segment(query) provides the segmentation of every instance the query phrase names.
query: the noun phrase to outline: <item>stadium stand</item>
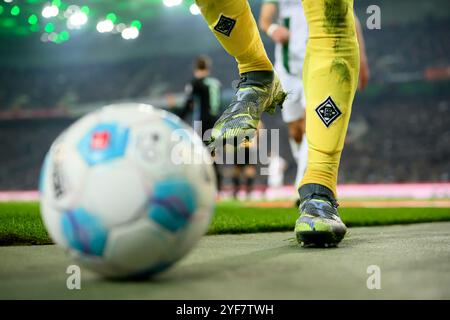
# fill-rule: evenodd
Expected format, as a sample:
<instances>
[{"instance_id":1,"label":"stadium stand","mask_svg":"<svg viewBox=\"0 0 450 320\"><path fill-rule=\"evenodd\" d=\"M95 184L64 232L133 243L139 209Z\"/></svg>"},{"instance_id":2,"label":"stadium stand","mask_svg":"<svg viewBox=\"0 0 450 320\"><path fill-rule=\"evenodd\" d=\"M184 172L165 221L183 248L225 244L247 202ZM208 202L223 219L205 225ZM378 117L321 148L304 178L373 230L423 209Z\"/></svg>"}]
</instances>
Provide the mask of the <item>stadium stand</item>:
<instances>
[{"instance_id":1,"label":"stadium stand","mask_svg":"<svg viewBox=\"0 0 450 320\"><path fill-rule=\"evenodd\" d=\"M446 40L450 22L450 18L437 11L432 15L422 15L423 8L417 5L417 14L411 13L409 17L396 18L396 10L385 10L387 18L383 18L383 32L365 30L367 50L371 71L371 82L366 92L357 94L339 178L340 183L407 182L450 182L450 166L446 161L450 156L450 74L446 71L450 66L450 42ZM44 155L54 138L79 115L83 105L92 104L99 105L119 101L157 98L170 93L182 93L186 82L190 79L192 61L202 48L213 58L213 75L221 80L224 85L224 103L229 100L232 82L236 77L236 67L233 59L214 45L200 46L201 41L216 44L207 31L204 38L184 39L181 32L174 35L176 41L166 41L168 47L148 53L117 60L100 58L87 61L76 61L72 64L25 64L15 63L5 64L6 57L0 64L0 190L23 189L37 189L39 171ZM285 175L286 183L292 182L295 171L295 166L287 145L281 144L281 155L289 161L289 168ZM266 128L282 127L280 139L285 140L287 134L279 115L264 118ZM51 115L59 117L35 119L20 119L27 110L49 110ZM169 38L170 30L163 26L155 33L141 36L152 37L154 43L160 43ZM360 17L366 14L363 10L371 1L358 2L357 12ZM192 23L192 29L205 30L204 22L197 19L197 24ZM264 36L267 52L273 54L273 44ZM193 45L180 54L179 44L189 42ZM186 24L186 20L180 19L173 27ZM434 74L439 74L440 81L430 81ZM5 54L6 46L0 49L0 59ZM130 49L123 44L117 51ZM1 119L3 113L14 114ZM421 16L419 21L413 16Z\"/></svg>"},{"instance_id":2,"label":"stadium stand","mask_svg":"<svg viewBox=\"0 0 450 320\"><path fill-rule=\"evenodd\" d=\"M178 55L162 55L119 62L43 68L2 67L0 75L0 110L19 108L44 108L69 107L88 102L107 102L182 91L191 74L191 66L196 54ZM373 31L367 34L366 39L368 56L371 68L372 82L394 82L424 79L426 69L431 67L444 68L450 66L450 41L444 41L450 24L450 18L437 20L431 19L420 22L384 26L384 32ZM214 75L224 84L229 86L236 77L236 68L233 60L222 51L219 50L209 53L214 59ZM273 44L267 41L266 46L269 53L273 52ZM95 82L95 91L91 86Z\"/></svg>"},{"instance_id":3,"label":"stadium stand","mask_svg":"<svg viewBox=\"0 0 450 320\"><path fill-rule=\"evenodd\" d=\"M448 115L450 111L450 95L434 98L415 96L409 99L396 97L394 93L389 99L383 99L378 103L379 98L357 99L345 150L341 159L342 166L339 179L340 183L409 182L450 182L450 167L447 160L450 156L450 121ZM19 189L37 189L40 166L45 154L54 138L74 120L69 118L55 119L23 119L0 121L0 147L2 151L0 161L0 189L6 190ZM294 180L295 166L287 145L280 144L280 154L289 161L289 167L285 177L286 184ZM279 114L273 117L265 116L264 119L267 129L282 127L280 134L281 142L288 136ZM258 183L264 182L265 178L260 176Z\"/></svg>"}]
</instances>

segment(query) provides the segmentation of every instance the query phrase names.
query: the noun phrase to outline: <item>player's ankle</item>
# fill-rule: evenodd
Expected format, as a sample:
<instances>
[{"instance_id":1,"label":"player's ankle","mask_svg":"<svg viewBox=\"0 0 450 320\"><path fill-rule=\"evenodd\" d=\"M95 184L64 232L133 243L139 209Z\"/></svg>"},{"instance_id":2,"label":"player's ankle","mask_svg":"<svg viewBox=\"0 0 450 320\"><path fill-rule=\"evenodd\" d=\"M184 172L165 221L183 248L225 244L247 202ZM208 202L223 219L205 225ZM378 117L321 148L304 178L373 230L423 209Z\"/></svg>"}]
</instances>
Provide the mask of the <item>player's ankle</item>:
<instances>
[{"instance_id":1,"label":"player's ankle","mask_svg":"<svg viewBox=\"0 0 450 320\"><path fill-rule=\"evenodd\" d=\"M329 188L321 184L317 183L306 183L308 184L304 184L299 187L298 191L300 198L300 202L303 202L305 200L315 198L323 198L329 201L334 205L337 206L337 202L334 194L332 190Z\"/></svg>"}]
</instances>

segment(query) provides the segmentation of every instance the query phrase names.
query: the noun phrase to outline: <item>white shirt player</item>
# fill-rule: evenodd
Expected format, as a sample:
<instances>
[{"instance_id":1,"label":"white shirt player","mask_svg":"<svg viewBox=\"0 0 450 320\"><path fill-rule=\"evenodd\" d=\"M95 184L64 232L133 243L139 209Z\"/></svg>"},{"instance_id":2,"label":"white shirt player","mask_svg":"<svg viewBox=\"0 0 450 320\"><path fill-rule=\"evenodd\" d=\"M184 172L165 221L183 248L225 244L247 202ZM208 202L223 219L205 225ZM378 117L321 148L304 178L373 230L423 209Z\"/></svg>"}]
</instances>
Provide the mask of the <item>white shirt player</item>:
<instances>
[{"instance_id":1,"label":"white shirt player","mask_svg":"<svg viewBox=\"0 0 450 320\"><path fill-rule=\"evenodd\" d=\"M278 155L273 155L270 157L270 161L268 169L269 176L268 179L268 183L269 187L274 188L278 188L282 186L283 185L284 175L287 165L286 161L281 157Z\"/></svg>"},{"instance_id":2,"label":"white shirt player","mask_svg":"<svg viewBox=\"0 0 450 320\"><path fill-rule=\"evenodd\" d=\"M286 43L276 43L275 48L275 61L274 66L284 90L289 93L281 111L283 121L286 123L292 123L305 117L306 102L302 78L303 66L309 33L308 27L301 0L265 0L265 2L277 3L278 20L277 24L285 27L289 30L289 41ZM296 187L300 184L306 168L308 148L305 135L299 145L292 137L289 141L293 155L297 162L297 173L295 183ZM266 31L270 35L270 28ZM276 27L276 24L271 24Z\"/></svg>"},{"instance_id":3,"label":"white shirt player","mask_svg":"<svg viewBox=\"0 0 450 320\"><path fill-rule=\"evenodd\" d=\"M308 28L306 18L303 9L301 0L266 0L266 2L278 3L278 24L279 24L289 29L290 35L288 43L284 44L277 43L275 47L275 67L278 72L283 68L287 73L301 77L303 64L306 51L306 45L308 38Z\"/></svg>"},{"instance_id":4,"label":"white shirt player","mask_svg":"<svg viewBox=\"0 0 450 320\"><path fill-rule=\"evenodd\" d=\"M274 67L282 84L284 90L289 93L287 98L283 105L282 116L284 122L288 123L293 122L304 117L306 103L302 79L303 66L308 38L308 27L301 0L264 0L267 2L276 3L278 14L278 25L286 27L289 31L289 41L286 43L276 43L275 48L275 60Z\"/></svg>"}]
</instances>

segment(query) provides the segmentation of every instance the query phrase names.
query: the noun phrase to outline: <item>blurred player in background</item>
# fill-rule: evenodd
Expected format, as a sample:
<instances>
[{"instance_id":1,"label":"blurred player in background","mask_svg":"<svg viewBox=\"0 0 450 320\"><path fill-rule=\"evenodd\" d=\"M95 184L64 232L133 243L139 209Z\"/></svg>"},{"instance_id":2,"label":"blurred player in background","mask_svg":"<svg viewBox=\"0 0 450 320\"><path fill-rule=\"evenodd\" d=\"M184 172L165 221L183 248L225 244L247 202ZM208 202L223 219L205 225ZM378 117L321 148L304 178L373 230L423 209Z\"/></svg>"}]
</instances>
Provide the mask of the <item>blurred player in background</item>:
<instances>
[{"instance_id":1,"label":"blurred player in background","mask_svg":"<svg viewBox=\"0 0 450 320\"><path fill-rule=\"evenodd\" d=\"M285 159L281 157L278 153L271 153L269 161L268 172L268 176L267 183L269 188L266 192L270 190L271 198L276 198L281 194L281 190L283 186L284 182L284 174L287 169L287 163Z\"/></svg>"},{"instance_id":2,"label":"blurred player in background","mask_svg":"<svg viewBox=\"0 0 450 320\"><path fill-rule=\"evenodd\" d=\"M232 175L233 193L233 197L237 200L241 185L241 179L243 175L244 181L246 198L250 199L253 188L255 178L256 174L256 165L250 162L250 153L253 148L254 140L241 142L241 146L235 149L235 161L233 167ZM244 155L244 159L238 160L237 153L240 152ZM235 142L237 146L238 140L235 136Z\"/></svg>"},{"instance_id":3,"label":"blurred player in background","mask_svg":"<svg viewBox=\"0 0 450 320\"><path fill-rule=\"evenodd\" d=\"M204 141L208 140L210 138L204 136L205 132L212 128L220 112L221 96L221 84L219 80L210 76L211 68L211 59L204 55L198 57L194 63L193 73L194 77L185 87L186 97L185 104L180 116L184 119L188 114L192 114L192 125L196 131Z\"/></svg>"},{"instance_id":4,"label":"blurred player in background","mask_svg":"<svg viewBox=\"0 0 450 320\"><path fill-rule=\"evenodd\" d=\"M242 176L244 177L245 185L245 190L247 199L250 199L252 194L256 175L257 152L258 144L258 134L263 127L263 124L260 120L254 139L247 139L240 141L237 136L233 138L234 143L233 144L234 162L232 175L233 191L233 197L236 199L240 190Z\"/></svg>"},{"instance_id":5,"label":"blurred player in background","mask_svg":"<svg viewBox=\"0 0 450 320\"><path fill-rule=\"evenodd\" d=\"M301 0L264 0L259 17L259 27L275 42L275 60L274 67L277 72L284 90L289 93L283 105L282 112L283 121L287 124L290 138L289 142L293 156L297 163L297 171L295 181L295 186L299 186L305 172L307 163L308 149L305 134L305 113L306 103L302 75L308 37L308 27ZM363 36L359 22L355 16L357 34L360 45L360 88L362 89L366 86L369 74ZM295 205L299 206L299 200Z\"/></svg>"},{"instance_id":6,"label":"blurred player in background","mask_svg":"<svg viewBox=\"0 0 450 320\"><path fill-rule=\"evenodd\" d=\"M275 60L274 67L278 74L284 90L288 93L286 100L283 105L282 112L282 120L287 123L289 135L289 142L292 154L297 163L297 172L295 181L295 185L298 186L306 169L307 157L307 143L304 137L305 129L305 111L306 103L301 74L306 50L306 45L308 37L308 29L302 6L300 1L284 0L265 0L262 6L259 21L260 28L276 43L275 52ZM278 12L278 23L274 22Z\"/></svg>"},{"instance_id":7,"label":"blurred player in background","mask_svg":"<svg viewBox=\"0 0 450 320\"><path fill-rule=\"evenodd\" d=\"M300 216L296 222L295 231L297 240L304 245L335 245L341 241L346 234L347 228L340 218L337 210L336 189L339 164L350 117L352 104L358 83L359 67L359 51L353 9L353 0L301 0L308 25L309 34L303 70L303 78L306 101L306 133L308 144L308 161L306 171L299 188L300 202ZM258 31L257 25L247 0L196 0L197 4L210 29L227 52L235 57L241 77L234 99L215 124L209 144L212 150L219 140L237 136L241 139L255 134L262 112L274 113L277 106L281 106L287 97L266 53Z\"/></svg>"},{"instance_id":8,"label":"blurred player in background","mask_svg":"<svg viewBox=\"0 0 450 320\"><path fill-rule=\"evenodd\" d=\"M192 116L191 121L194 129L204 142L211 137L205 136L213 126L219 115L221 106L221 84L219 80L210 76L211 68L211 59L207 56L203 55L198 57L194 63L193 73L194 77L185 87L186 97L185 104L179 116L184 119L188 116L188 114ZM222 179L218 165L214 163L218 189L220 191Z\"/></svg>"}]
</instances>

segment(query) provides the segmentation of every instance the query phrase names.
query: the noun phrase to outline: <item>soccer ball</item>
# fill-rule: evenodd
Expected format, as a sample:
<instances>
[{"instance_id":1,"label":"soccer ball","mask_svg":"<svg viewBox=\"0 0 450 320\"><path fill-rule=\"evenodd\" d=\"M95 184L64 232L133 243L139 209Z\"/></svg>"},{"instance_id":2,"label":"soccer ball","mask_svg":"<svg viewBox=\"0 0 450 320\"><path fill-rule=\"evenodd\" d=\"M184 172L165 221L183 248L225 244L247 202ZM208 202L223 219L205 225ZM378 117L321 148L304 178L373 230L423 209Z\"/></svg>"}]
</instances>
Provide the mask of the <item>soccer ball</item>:
<instances>
[{"instance_id":1,"label":"soccer ball","mask_svg":"<svg viewBox=\"0 0 450 320\"><path fill-rule=\"evenodd\" d=\"M209 156L199 137L177 117L165 111L141 104L123 104L109 106L85 116L70 126L55 140L45 158L40 178L41 212L46 227L53 240L68 251L77 263L107 277L144 277L166 269L189 251L206 231L214 211L215 198L217 193L214 173Z\"/></svg>"}]
</instances>

